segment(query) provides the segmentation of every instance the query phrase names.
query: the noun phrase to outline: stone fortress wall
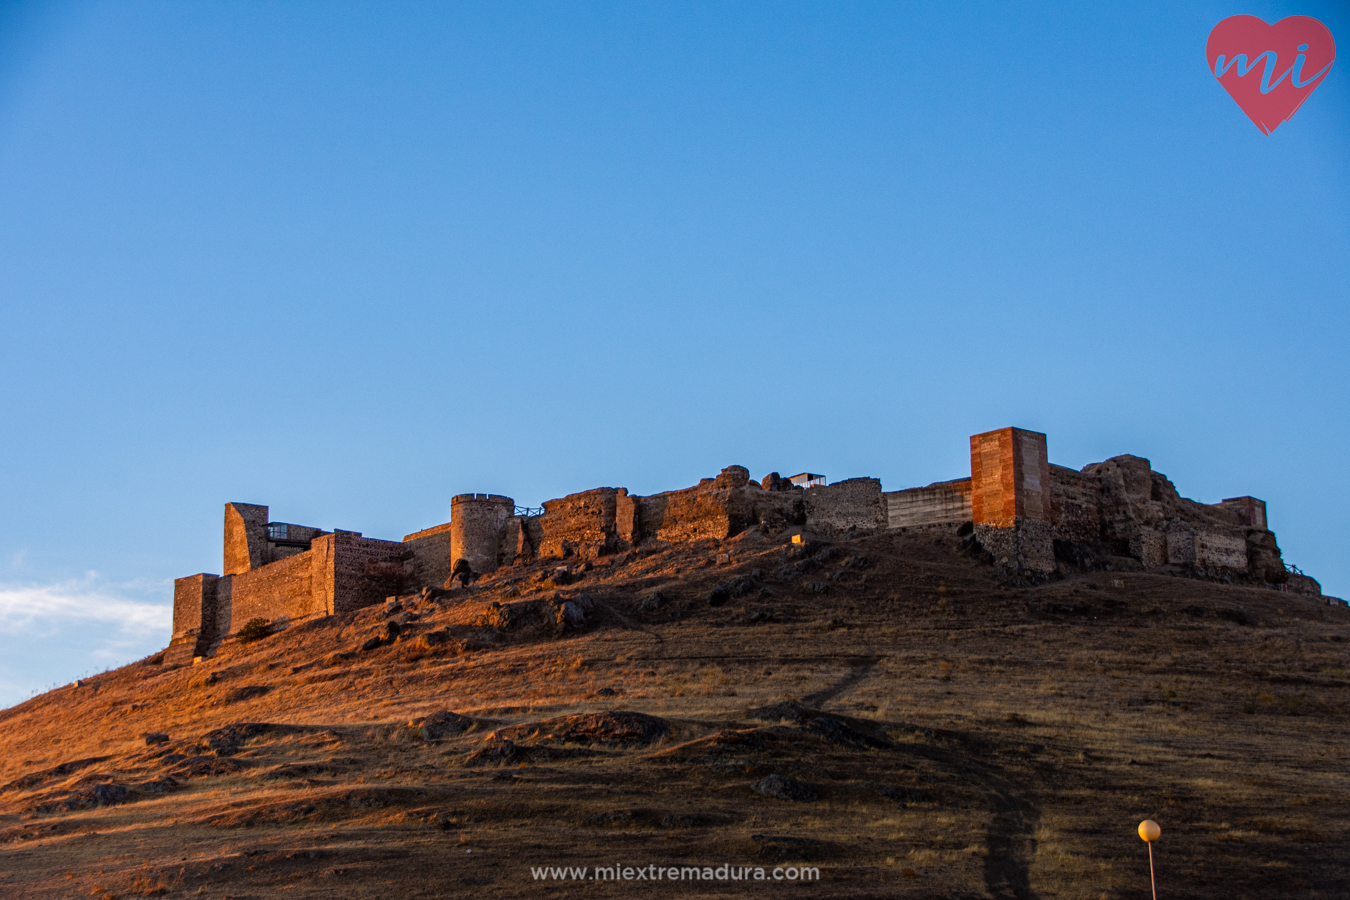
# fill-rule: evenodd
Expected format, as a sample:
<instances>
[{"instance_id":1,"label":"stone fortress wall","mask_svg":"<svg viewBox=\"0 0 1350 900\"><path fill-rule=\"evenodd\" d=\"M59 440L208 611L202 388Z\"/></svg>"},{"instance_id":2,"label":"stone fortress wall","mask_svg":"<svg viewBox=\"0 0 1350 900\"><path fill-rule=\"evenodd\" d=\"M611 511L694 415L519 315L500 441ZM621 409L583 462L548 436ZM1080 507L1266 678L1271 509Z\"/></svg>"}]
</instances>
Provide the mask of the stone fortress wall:
<instances>
[{"instance_id":1,"label":"stone fortress wall","mask_svg":"<svg viewBox=\"0 0 1350 900\"><path fill-rule=\"evenodd\" d=\"M461 559L475 576L542 558L594 558L649 544L725 539L753 527L776 533L791 530L838 536L932 527L957 529L971 551L1011 573L1039 579L1059 570L1112 567L1238 579L1321 596L1316 580L1286 570L1262 500L1241 496L1208 506L1185 498L1145 459L1125 454L1075 471L1048 463L1046 435L1012 427L970 437L971 477L886 493L876 478L856 478L802 489L773 472L756 483L744 467L731 466L691 487L647 496L632 496L626 488L600 487L544 502L542 513L518 510L510 496L465 493L451 498L451 521L392 541L365 538L359 533L268 521L269 507L231 502L225 506L223 575L198 574L175 581L173 657L178 660L204 655L254 617L273 622L339 614L424 587L446 587Z\"/></svg>"}]
</instances>

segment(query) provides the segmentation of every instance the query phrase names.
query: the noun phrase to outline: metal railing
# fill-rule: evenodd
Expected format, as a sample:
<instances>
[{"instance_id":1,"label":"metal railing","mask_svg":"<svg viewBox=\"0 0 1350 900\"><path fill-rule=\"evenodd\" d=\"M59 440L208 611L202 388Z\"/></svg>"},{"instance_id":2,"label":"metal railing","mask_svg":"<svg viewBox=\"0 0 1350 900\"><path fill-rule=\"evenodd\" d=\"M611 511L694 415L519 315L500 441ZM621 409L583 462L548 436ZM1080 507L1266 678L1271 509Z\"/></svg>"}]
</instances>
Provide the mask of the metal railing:
<instances>
[{"instance_id":1,"label":"metal railing","mask_svg":"<svg viewBox=\"0 0 1350 900\"><path fill-rule=\"evenodd\" d=\"M514 511L514 516L527 517L537 517L544 515L544 510L542 507L536 508L529 507L515 506Z\"/></svg>"}]
</instances>

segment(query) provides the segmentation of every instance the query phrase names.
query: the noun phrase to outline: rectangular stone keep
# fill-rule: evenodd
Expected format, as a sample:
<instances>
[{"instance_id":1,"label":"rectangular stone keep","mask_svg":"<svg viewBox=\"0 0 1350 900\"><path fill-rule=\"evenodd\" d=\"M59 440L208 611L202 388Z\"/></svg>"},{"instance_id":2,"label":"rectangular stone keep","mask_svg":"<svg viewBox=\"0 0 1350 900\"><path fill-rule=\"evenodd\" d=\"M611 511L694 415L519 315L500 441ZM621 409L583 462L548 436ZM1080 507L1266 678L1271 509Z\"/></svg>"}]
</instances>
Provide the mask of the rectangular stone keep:
<instances>
[{"instance_id":1,"label":"rectangular stone keep","mask_svg":"<svg viewBox=\"0 0 1350 900\"><path fill-rule=\"evenodd\" d=\"M971 510L975 524L1012 527L1018 518L1039 521L1052 521L1051 486L1045 434L1011 427L972 436L970 440L971 452Z\"/></svg>"},{"instance_id":2,"label":"rectangular stone keep","mask_svg":"<svg viewBox=\"0 0 1350 900\"><path fill-rule=\"evenodd\" d=\"M1266 503L1259 499L1249 496L1225 499L1218 505L1223 508L1228 509L1236 513L1239 524L1246 527L1258 528L1264 530L1268 528L1267 524Z\"/></svg>"}]
</instances>

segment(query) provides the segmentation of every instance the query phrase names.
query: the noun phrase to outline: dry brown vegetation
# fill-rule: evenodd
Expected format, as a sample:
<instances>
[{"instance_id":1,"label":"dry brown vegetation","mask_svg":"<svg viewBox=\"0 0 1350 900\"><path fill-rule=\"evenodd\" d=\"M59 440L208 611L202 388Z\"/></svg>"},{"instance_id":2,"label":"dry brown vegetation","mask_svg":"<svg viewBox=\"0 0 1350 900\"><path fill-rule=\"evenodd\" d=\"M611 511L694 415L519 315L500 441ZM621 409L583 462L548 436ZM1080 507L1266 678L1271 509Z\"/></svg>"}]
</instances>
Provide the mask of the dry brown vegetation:
<instances>
[{"instance_id":1,"label":"dry brown vegetation","mask_svg":"<svg viewBox=\"0 0 1350 900\"><path fill-rule=\"evenodd\" d=\"M1145 898L1148 857L1133 827L1148 816L1163 824L1156 862L1165 897L1350 896L1347 654L1350 611L1281 592L1140 574L1091 573L1035 587L1017 586L960 554L949 531L793 545L755 533L718 544L666 547L563 573L543 564L503 571L469 589L365 610L350 618L300 623L192 666L169 668L152 658L0 711L0 897L326 897L573 896L802 894L840 896ZM818 865L822 879L809 887L784 884L534 881L529 866ZM559 627L559 600L592 601L584 627ZM814 800L780 800L752 789L773 774ZM469 717L425 720L440 709Z\"/></svg>"}]
</instances>

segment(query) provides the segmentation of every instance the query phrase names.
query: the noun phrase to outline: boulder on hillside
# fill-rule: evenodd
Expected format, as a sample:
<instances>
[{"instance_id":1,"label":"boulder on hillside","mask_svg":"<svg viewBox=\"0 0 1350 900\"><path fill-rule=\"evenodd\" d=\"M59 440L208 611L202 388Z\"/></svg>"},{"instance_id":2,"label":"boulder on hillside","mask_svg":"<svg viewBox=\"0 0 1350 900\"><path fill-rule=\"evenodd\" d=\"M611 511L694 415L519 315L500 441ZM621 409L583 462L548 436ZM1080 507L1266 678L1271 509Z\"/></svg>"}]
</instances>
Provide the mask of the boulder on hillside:
<instances>
[{"instance_id":1,"label":"boulder on hillside","mask_svg":"<svg viewBox=\"0 0 1350 900\"><path fill-rule=\"evenodd\" d=\"M473 726L474 722L472 718L447 710L439 710L427 716L415 719L408 723L408 727L417 729L421 739L428 741L437 741L463 734Z\"/></svg>"},{"instance_id":2,"label":"boulder on hillside","mask_svg":"<svg viewBox=\"0 0 1350 900\"><path fill-rule=\"evenodd\" d=\"M754 791L764 796L779 800L795 802L811 802L817 799L815 791L808 785L793 778L777 774L770 774L761 779L752 786Z\"/></svg>"},{"instance_id":3,"label":"boulder on hillside","mask_svg":"<svg viewBox=\"0 0 1350 900\"><path fill-rule=\"evenodd\" d=\"M525 723L500 729L495 733L499 739L514 741L534 740L544 742L625 745L645 745L668 733L668 726L663 719L641 713L624 711L609 711L600 713L566 716L533 723Z\"/></svg>"}]
</instances>

